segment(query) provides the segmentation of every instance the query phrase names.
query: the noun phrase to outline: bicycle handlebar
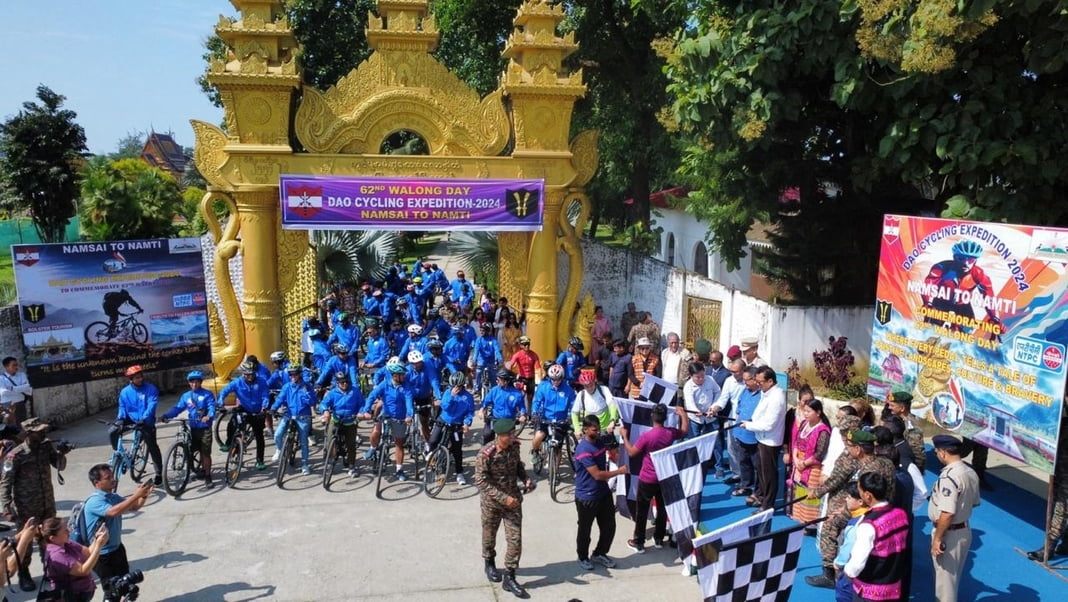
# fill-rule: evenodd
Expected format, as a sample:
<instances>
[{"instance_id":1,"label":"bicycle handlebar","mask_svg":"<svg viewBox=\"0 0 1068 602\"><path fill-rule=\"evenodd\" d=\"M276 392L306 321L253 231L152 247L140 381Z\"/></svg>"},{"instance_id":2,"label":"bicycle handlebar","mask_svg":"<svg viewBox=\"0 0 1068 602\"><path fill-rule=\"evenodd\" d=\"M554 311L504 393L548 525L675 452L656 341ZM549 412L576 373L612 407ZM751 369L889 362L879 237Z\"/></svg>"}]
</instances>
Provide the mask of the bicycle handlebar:
<instances>
[{"instance_id":1,"label":"bicycle handlebar","mask_svg":"<svg viewBox=\"0 0 1068 602\"><path fill-rule=\"evenodd\" d=\"M123 428L133 430L141 430L145 427L143 424L138 422L114 421L109 421L101 419L97 419L98 422L109 426Z\"/></svg>"}]
</instances>

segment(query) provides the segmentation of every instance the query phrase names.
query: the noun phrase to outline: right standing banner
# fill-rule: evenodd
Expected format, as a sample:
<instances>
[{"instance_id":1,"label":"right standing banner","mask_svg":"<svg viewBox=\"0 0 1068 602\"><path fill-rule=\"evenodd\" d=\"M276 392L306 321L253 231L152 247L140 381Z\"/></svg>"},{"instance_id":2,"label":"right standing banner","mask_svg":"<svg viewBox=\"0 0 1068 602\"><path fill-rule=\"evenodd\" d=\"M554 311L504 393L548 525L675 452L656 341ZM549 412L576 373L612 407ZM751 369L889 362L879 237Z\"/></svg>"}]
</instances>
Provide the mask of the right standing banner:
<instances>
[{"instance_id":1,"label":"right standing banner","mask_svg":"<svg viewBox=\"0 0 1068 602\"><path fill-rule=\"evenodd\" d=\"M1065 354L1068 341L1068 229L888 215L884 219L874 317L868 393L881 400L894 389L913 393L912 413L963 436L1052 474L1065 386Z\"/></svg>"}]
</instances>

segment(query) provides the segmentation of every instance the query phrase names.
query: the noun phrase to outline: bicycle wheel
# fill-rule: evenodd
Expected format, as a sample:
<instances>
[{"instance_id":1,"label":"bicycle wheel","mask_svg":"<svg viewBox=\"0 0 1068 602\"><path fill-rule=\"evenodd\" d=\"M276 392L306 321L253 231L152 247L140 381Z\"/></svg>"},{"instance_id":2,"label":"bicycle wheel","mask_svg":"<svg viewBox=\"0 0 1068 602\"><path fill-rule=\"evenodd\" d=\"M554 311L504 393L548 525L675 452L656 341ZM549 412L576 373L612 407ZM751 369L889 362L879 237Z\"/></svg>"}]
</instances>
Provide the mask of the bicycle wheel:
<instances>
[{"instance_id":1,"label":"bicycle wheel","mask_svg":"<svg viewBox=\"0 0 1068 602\"><path fill-rule=\"evenodd\" d=\"M387 463L387 458L389 454L389 449L392 445L391 437L388 437L386 433L383 433L375 457L376 485L376 497L381 498L381 487L383 475Z\"/></svg>"},{"instance_id":2,"label":"bicycle wheel","mask_svg":"<svg viewBox=\"0 0 1068 602\"><path fill-rule=\"evenodd\" d=\"M231 488L235 486L239 479L241 471L243 467L244 455L244 440L241 438L236 438L227 453L225 481L227 486Z\"/></svg>"},{"instance_id":3,"label":"bicycle wheel","mask_svg":"<svg viewBox=\"0 0 1068 602\"><path fill-rule=\"evenodd\" d=\"M432 498L436 498L443 489L447 481L452 461L451 455L443 444L438 446L430 455L427 460L424 472L424 490L427 495Z\"/></svg>"},{"instance_id":4,"label":"bicycle wheel","mask_svg":"<svg viewBox=\"0 0 1068 602\"><path fill-rule=\"evenodd\" d=\"M189 448L184 442L174 442L167 452L163 468L164 485L167 493L175 497L181 495L185 490L189 481L191 465Z\"/></svg>"},{"instance_id":5,"label":"bicycle wheel","mask_svg":"<svg viewBox=\"0 0 1068 602\"><path fill-rule=\"evenodd\" d=\"M287 433L283 443L283 448L280 452L278 464L276 471L276 486L281 488L287 470L292 461L294 450L293 451L294 443L293 438L290 433Z\"/></svg>"},{"instance_id":6,"label":"bicycle wheel","mask_svg":"<svg viewBox=\"0 0 1068 602\"><path fill-rule=\"evenodd\" d=\"M560 449L556 446L552 446L549 450L547 459L551 499L556 502L560 476Z\"/></svg>"},{"instance_id":7,"label":"bicycle wheel","mask_svg":"<svg viewBox=\"0 0 1068 602\"><path fill-rule=\"evenodd\" d=\"M143 344L147 342L149 334L147 327L143 324L135 321L132 328L131 335L134 342L138 344Z\"/></svg>"},{"instance_id":8,"label":"bicycle wheel","mask_svg":"<svg viewBox=\"0 0 1068 602\"><path fill-rule=\"evenodd\" d=\"M121 478L127 470L128 463L124 454L119 451L114 451L109 464L113 475L113 485L111 489L111 493L117 492L119 482Z\"/></svg>"},{"instance_id":9,"label":"bicycle wheel","mask_svg":"<svg viewBox=\"0 0 1068 602\"><path fill-rule=\"evenodd\" d=\"M220 448L225 444L225 435L227 431L229 423L234 419L234 413L227 411L227 415L226 418L221 418L215 421L213 429L215 441Z\"/></svg>"},{"instance_id":10,"label":"bicycle wheel","mask_svg":"<svg viewBox=\"0 0 1068 602\"><path fill-rule=\"evenodd\" d=\"M331 480L337 465L339 442L336 432L330 439L329 443L326 447L324 455L324 460L322 480L323 489L329 490ZM334 426L334 429L339 429L341 426Z\"/></svg>"},{"instance_id":11,"label":"bicycle wheel","mask_svg":"<svg viewBox=\"0 0 1068 602\"><path fill-rule=\"evenodd\" d=\"M148 459L148 455L147 444L143 438L138 438L137 446L134 448L130 468L130 474L132 479L136 482L140 483L146 471Z\"/></svg>"},{"instance_id":12,"label":"bicycle wheel","mask_svg":"<svg viewBox=\"0 0 1068 602\"><path fill-rule=\"evenodd\" d=\"M96 321L91 323L85 328L84 335L87 343L97 345L110 341L109 332L109 327L108 323L101 321Z\"/></svg>"}]
</instances>

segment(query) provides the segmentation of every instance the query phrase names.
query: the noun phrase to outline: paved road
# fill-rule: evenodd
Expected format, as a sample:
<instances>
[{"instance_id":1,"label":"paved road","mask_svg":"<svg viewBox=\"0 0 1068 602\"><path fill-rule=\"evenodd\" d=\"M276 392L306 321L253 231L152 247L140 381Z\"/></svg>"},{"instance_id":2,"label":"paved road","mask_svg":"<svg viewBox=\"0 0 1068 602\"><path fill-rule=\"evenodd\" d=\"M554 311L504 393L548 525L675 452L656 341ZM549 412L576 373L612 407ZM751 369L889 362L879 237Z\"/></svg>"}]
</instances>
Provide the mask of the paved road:
<instances>
[{"instance_id":1,"label":"paved road","mask_svg":"<svg viewBox=\"0 0 1068 602\"><path fill-rule=\"evenodd\" d=\"M191 601L222 600L415 600L466 601L514 599L512 595L487 582L482 572L478 499L476 488L448 485L438 500L429 499L417 483L390 483L383 491L384 499L376 499L370 476L341 480L329 492L322 489L319 476L292 476L281 491L275 486L273 469L245 476L233 490L219 486L221 453L215 452L217 485L212 491L193 486L178 500L159 490L141 512L125 519L123 537L134 568L146 571L142 600ZM619 567L585 572L577 564L574 550L575 514L572 503L554 503L542 486L525 501L524 552L518 577L536 600L646 600L655 595L671 600L694 599L700 595L695 578L683 578L673 550L648 549L644 555L635 555L625 546L632 524L621 518L612 555L619 560ZM112 417L110 412L63 428L52 437L69 439L79 447L70 454L66 485L56 487L61 516L92 491L85 476L90 465L108 459L105 428L95 419ZM160 426L161 447L165 453L178 427L173 424ZM465 454L468 476L472 475L475 445L470 437ZM320 467L321 448L312 447L313 469ZM497 562L503 564L503 528ZM122 482L119 493L131 491L132 483ZM529 434L523 433L524 456L529 447ZM13 602L32 598L8 593ZM268 459L274 448L268 443Z\"/></svg>"}]
</instances>

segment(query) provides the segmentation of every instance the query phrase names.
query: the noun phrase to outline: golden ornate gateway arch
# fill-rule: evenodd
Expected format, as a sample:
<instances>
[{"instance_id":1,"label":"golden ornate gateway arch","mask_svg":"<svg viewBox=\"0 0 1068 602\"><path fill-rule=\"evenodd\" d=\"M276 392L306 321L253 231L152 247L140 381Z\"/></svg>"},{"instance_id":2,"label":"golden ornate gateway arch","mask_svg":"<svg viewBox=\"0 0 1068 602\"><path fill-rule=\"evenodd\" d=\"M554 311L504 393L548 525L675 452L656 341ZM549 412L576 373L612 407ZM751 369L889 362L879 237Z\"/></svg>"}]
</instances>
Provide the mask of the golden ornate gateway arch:
<instances>
[{"instance_id":1,"label":"golden ornate gateway arch","mask_svg":"<svg viewBox=\"0 0 1068 602\"><path fill-rule=\"evenodd\" d=\"M212 62L207 79L219 90L225 109L225 130L201 121L192 121L196 136L195 163L210 185L200 207L217 245L213 262L227 329L210 304L215 372L224 380L248 352L263 357L282 346L282 300L298 283L298 267L306 264L309 251L307 232L280 229L279 175L286 174L435 177L440 178L545 179L544 230L534 233L500 233L500 294L527 302L528 331L540 356L553 357L571 334L573 318L587 344L592 302L588 295L576 317L582 274L582 254L577 235L590 212L584 189L597 168L597 133L589 130L569 139L572 106L585 92L581 72L567 72L562 60L577 49L572 33L561 38L556 32L563 10L542 0L528 0L519 8L503 56L509 60L498 89L483 99L430 55L440 37L426 0L378 0L378 18L371 14L366 36L374 54L325 93L303 85L298 67L299 49L279 0L230 0L241 15L235 20L221 17L215 31L228 46L227 60ZM429 156L378 155L383 140L400 129L416 132L428 143ZM240 252L243 258L242 298L239 302L229 277L229 261ZM567 254L569 278L561 298L557 283L559 250ZM231 217L223 227L211 208L217 200L227 204ZM580 208L577 226L572 226L563 213L577 202Z\"/></svg>"}]
</instances>

